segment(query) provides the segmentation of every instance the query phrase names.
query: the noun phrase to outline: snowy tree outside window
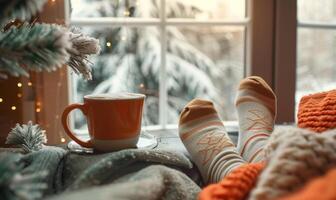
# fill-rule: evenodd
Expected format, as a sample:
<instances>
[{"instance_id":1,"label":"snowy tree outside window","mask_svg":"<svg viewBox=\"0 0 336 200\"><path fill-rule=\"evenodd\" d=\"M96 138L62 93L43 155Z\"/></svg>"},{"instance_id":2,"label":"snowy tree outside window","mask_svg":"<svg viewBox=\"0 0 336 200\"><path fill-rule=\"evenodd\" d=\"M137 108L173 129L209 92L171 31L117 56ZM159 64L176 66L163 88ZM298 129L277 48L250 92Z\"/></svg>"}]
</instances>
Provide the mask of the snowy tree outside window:
<instances>
[{"instance_id":1,"label":"snowy tree outside window","mask_svg":"<svg viewBox=\"0 0 336 200\"><path fill-rule=\"evenodd\" d=\"M204 98L212 100L215 104L223 120L237 120L234 108L234 102L237 86L244 73L245 26L225 26L208 24L208 25L166 26L166 49L165 54L166 64L167 108L165 112L168 124L176 124L181 110L187 102L194 98ZM73 24L87 34L100 40L102 51L100 55L92 58L93 72L93 81L87 81L74 77L74 101L81 101L84 95L94 93L111 93L123 91L143 93L146 97L144 125L155 125L159 124L160 81L162 36L160 30L160 26L139 26L133 27L125 25L117 26L80 26ZM162 15L159 0L71 0L71 18L106 18L159 19ZM179 18L200 20L213 19L237 20L245 18L245 1L216 0L212 1L192 0L166 0L165 5L167 19ZM75 128L83 128L85 118L79 115L75 115Z\"/></svg>"}]
</instances>

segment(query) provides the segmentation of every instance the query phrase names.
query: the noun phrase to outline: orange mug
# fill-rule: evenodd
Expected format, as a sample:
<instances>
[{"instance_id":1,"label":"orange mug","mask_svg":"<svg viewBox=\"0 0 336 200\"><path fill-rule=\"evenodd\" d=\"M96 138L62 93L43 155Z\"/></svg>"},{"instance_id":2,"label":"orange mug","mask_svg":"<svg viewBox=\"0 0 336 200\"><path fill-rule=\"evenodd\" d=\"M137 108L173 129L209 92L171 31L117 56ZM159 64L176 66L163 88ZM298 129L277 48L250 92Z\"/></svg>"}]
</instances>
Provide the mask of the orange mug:
<instances>
[{"instance_id":1,"label":"orange mug","mask_svg":"<svg viewBox=\"0 0 336 200\"><path fill-rule=\"evenodd\" d=\"M145 95L132 93L119 93L117 94L110 94L90 95L84 96L84 104L72 104L66 107L62 115L62 124L64 129L68 136L80 145L89 148L93 148L99 151L113 151L128 148L135 148L138 141L141 129L142 115ZM88 128L90 139L89 141L84 141L80 139L69 129L68 122L68 114L75 109L80 109L87 118Z\"/></svg>"}]
</instances>

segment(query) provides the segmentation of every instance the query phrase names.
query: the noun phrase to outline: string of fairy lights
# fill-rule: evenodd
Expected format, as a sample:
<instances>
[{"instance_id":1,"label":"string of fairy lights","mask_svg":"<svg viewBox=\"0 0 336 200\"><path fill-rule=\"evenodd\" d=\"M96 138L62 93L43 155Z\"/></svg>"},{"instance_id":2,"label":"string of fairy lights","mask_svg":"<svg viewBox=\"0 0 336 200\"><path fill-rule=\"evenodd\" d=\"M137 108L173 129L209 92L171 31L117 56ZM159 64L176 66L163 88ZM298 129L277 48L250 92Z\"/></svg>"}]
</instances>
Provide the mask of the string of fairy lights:
<instances>
[{"instance_id":1,"label":"string of fairy lights","mask_svg":"<svg viewBox=\"0 0 336 200\"><path fill-rule=\"evenodd\" d=\"M17 105L11 104L9 106L10 110L14 111L17 110ZM16 83L16 84L18 88L22 88L23 87L23 83L19 82ZM22 98L23 96L22 92L18 92L17 95L18 98ZM0 103L5 103L5 97L0 97ZM26 84L30 87L32 87L32 85L33 85L31 81L30 81ZM36 112L40 112L41 110L38 106L36 109ZM39 102L37 102L37 105L39 105Z\"/></svg>"},{"instance_id":2,"label":"string of fairy lights","mask_svg":"<svg viewBox=\"0 0 336 200\"><path fill-rule=\"evenodd\" d=\"M29 96L32 95L28 93L23 95L24 91L24 87L28 87L33 90L37 90L42 88L44 86L36 84L33 84L33 82L29 80L26 84L20 81L17 82L16 85L20 90L17 93L17 98L21 99L25 96ZM38 94L34 99L34 110L37 116L38 115L42 112L42 99L41 99ZM53 123L51 128L49 123L46 123L45 126L47 129L52 128L54 129L54 133L58 132L59 136L61 142L64 143L66 140L62 131L57 131L58 127L58 123ZM63 71L59 70L60 72L59 77L60 77L57 83L56 96L59 97L63 86L62 81L63 83L64 76L65 76ZM8 104L8 109L12 111L17 111L18 107L18 105L14 104ZM7 99L3 96L1 97L0 98L0 104L6 103ZM56 101L56 105L55 107L58 111L60 107L60 101ZM54 117L57 122L60 118L60 115L56 113ZM38 116L36 122L39 123Z\"/></svg>"}]
</instances>

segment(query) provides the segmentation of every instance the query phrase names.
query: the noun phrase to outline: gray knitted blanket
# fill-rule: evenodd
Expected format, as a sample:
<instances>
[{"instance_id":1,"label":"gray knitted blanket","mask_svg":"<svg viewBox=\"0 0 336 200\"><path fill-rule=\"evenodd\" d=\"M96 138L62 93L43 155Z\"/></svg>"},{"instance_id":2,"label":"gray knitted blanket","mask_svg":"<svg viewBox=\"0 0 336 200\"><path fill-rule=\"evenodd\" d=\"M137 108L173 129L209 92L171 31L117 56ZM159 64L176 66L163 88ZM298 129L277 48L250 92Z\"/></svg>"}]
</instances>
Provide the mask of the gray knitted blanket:
<instances>
[{"instance_id":1,"label":"gray knitted blanket","mask_svg":"<svg viewBox=\"0 0 336 200\"><path fill-rule=\"evenodd\" d=\"M156 150L146 150L130 149L117 152L102 154L92 154L88 155L71 153L61 148L46 146L39 150L27 154L4 152L0 154L0 162L4 162L7 164L0 166L0 178L4 184L0 185L0 199L51 199L55 200L74 199L88 200L123 199L195 199L200 189L198 185L187 175L192 167L192 163L183 154L170 151Z\"/></svg>"}]
</instances>

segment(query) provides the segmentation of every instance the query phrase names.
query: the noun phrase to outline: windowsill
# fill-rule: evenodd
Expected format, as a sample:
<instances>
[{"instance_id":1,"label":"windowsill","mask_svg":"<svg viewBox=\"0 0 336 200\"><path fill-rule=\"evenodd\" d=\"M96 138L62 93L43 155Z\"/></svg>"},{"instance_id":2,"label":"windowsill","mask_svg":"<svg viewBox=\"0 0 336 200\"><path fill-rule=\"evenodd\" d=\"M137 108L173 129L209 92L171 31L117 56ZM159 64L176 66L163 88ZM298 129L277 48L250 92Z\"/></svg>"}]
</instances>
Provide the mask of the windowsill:
<instances>
[{"instance_id":1,"label":"windowsill","mask_svg":"<svg viewBox=\"0 0 336 200\"><path fill-rule=\"evenodd\" d=\"M166 126L168 127L165 129L160 129L157 127L153 126L144 128L143 131L147 132L150 134L154 135L156 138L158 143L155 149L158 149L168 151L172 151L182 153L188 157L189 157L189 154L179 137L178 132L177 125ZM227 131L234 144L237 144L238 138L238 123L236 122L224 122ZM87 140L88 136L87 131L79 131L81 132L77 135L83 139ZM275 128L287 126L292 126L292 124L284 124L280 125L276 125Z\"/></svg>"},{"instance_id":2,"label":"windowsill","mask_svg":"<svg viewBox=\"0 0 336 200\"><path fill-rule=\"evenodd\" d=\"M172 125L167 125L165 129L164 129L160 126L150 126L144 127L143 126L142 131L154 135L158 140L158 144L159 142L158 148L163 149L173 149L179 147L183 148L183 151L185 151L183 146L179 138L178 131L178 127L177 123L176 125L170 124ZM237 144L238 136L238 122L236 121L227 121L223 122L228 133L234 144ZM86 130L81 130L75 129L75 132L79 137L86 138L88 137L88 131Z\"/></svg>"},{"instance_id":3,"label":"windowsill","mask_svg":"<svg viewBox=\"0 0 336 200\"><path fill-rule=\"evenodd\" d=\"M147 132L156 136L159 135L166 134L164 133L169 133L177 136L178 134L178 125L176 124L170 124L165 127L164 129L163 127L159 125L145 126L142 129L142 131ZM224 121L223 123L225 126L226 131L230 134L233 134L238 133L238 122L236 121ZM75 129L74 132L79 136L83 136L88 135L88 131L87 130Z\"/></svg>"},{"instance_id":4,"label":"windowsill","mask_svg":"<svg viewBox=\"0 0 336 200\"><path fill-rule=\"evenodd\" d=\"M174 147L176 145L176 141L180 141L178 133L178 126L176 125L168 125L165 130L164 128L163 130L160 126L148 126L143 128L142 131L147 132L153 135L158 139L159 143L167 139L166 146L170 146ZM234 144L237 144L238 138L238 134L239 130L237 121L226 121L224 122L223 122L228 133ZM75 130L78 136L83 138L87 138L88 134L88 132L87 131L79 130ZM274 126L276 127L291 126L294 124L278 124ZM171 142L168 142L170 138Z\"/></svg>"}]
</instances>

